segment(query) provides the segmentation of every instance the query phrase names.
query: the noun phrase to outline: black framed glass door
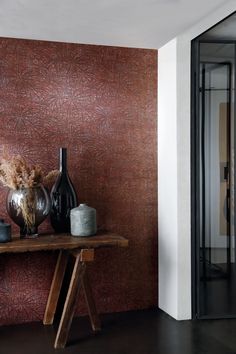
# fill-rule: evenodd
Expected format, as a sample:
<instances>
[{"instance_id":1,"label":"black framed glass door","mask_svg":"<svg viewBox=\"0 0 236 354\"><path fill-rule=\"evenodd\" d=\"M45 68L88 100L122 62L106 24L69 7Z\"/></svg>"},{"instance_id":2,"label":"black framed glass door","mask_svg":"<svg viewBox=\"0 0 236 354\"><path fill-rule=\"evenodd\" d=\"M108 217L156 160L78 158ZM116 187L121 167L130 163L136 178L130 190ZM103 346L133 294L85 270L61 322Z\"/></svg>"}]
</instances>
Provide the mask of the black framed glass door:
<instances>
[{"instance_id":1,"label":"black framed glass door","mask_svg":"<svg viewBox=\"0 0 236 354\"><path fill-rule=\"evenodd\" d=\"M234 119L234 109L235 43L215 43L196 41L193 45L194 60L193 65L193 104L192 127L192 187L192 198L193 252L193 302L194 315L199 318L236 317L236 279L235 256L234 207L234 177L235 144L234 133L235 128Z\"/></svg>"}]
</instances>

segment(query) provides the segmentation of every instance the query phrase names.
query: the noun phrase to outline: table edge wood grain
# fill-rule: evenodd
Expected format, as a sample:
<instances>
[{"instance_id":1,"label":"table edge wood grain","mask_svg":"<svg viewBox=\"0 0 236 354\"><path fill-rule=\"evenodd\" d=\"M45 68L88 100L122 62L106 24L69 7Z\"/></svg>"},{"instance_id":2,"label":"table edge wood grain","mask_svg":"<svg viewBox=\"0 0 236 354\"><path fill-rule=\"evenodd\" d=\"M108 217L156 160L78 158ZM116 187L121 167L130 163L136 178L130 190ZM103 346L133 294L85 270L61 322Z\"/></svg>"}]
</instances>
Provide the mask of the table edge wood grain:
<instances>
[{"instance_id":1,"label":"table edge wood grain","mask_svg":"<svg viewBox=\"0 0 236 354\"><path fill-rule=\"evenodd\" d=\"M0 243L0 253L18 253L39 251L62 250L69 250L87 248L114 247L128 247L128 240L124 237L112 232L104 231L99 231L96 235L87 237L79 237L64 233L58 234L40 234L37 238L29 239L27 238L23 239L18 236L14 235L13 236L11 241L6 243Z\"/></svg>"}]
</instances>

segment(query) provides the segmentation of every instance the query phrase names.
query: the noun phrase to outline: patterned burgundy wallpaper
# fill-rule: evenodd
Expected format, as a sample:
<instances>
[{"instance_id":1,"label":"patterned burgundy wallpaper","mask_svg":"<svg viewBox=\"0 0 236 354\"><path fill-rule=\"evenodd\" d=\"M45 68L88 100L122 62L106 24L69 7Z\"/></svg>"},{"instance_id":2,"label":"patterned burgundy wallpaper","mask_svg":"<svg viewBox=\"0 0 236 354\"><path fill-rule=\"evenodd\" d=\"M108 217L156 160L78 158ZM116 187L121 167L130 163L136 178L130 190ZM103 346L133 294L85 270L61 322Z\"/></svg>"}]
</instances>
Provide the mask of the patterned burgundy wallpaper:
<instances>
[{"instance_id":1,"label":"patterned burgundy wallpaper","mask_svg":"<svg viewBox=\"0 0 236 354\"><path fill-rule=\"evenodd\" d=\"M97 209L99 226L120 233L130 240L130 248L120 250L98 250L96 256L96 261L89 271L98 308L101 313L146 308L157 305L157 177L156 170L157 150L156 131L157 51L149 50L72 44L1 38L0 43L0 158L5 151L22 155L31 163L38 163L47 171L58 166L58 157L59 147L68 147L68 167L71 178L76 188L80 202L85 202ZM32 254L4 255L0 257L0 324L17 323L42 319L54 267L56 254L40 252ZM8 219L5 208L6 189L0 186L0 216ZM85 313L83 298L79 302L79 313ZM50 230L50 225L47 220L40 229Z\"/></svg>"}]
</instances>

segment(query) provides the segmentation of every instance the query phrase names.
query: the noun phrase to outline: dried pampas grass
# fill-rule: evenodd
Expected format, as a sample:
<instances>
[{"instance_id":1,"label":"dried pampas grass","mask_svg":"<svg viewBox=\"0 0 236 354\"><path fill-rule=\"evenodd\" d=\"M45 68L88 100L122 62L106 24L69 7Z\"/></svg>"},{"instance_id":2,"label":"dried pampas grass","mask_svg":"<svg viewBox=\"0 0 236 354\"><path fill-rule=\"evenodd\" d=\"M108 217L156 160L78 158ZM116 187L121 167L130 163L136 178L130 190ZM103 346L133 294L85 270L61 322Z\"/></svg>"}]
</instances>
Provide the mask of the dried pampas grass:
<instances>
[{"instance_id":1,"label":"dried pampas grass","mask_svg":"<svg viewBox=\"0 0 236 354\"><path fill-rule=\"evenodd\" d=\"M47 185L53 182L53 181L57 176L59 172L58 170L54 170L49 172L45 177L42 169L39 165L29 165L24 158L18 155L8 159L4 158L2 160L0 163L0 181L3 185L15 190L23 188L32 188L37 186L41 184Z\"/></svg>"}]
</instances>

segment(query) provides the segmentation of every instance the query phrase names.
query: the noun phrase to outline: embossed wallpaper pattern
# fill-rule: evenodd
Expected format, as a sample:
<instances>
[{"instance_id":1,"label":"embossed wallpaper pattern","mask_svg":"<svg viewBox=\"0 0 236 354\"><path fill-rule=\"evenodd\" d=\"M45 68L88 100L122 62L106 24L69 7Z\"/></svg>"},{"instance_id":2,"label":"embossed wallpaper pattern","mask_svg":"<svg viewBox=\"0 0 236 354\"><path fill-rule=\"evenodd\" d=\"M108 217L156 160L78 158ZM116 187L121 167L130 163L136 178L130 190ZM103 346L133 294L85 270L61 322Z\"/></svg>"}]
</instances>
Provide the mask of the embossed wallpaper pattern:
<instances>
[{"instance_id":1,"label":"embossed wallpaper pattern","mask_svg":"<svg viewBox=\"0 0 236 354\"><path fill-rule=\"evenodd\" d=\"M119 233L129 238L130 244L129 249L99 250L96 254L96 261L89 271L98 308L101 313L146 308L157 305L157 209L156 140L157 52L152 50L134 49L1 38L0 43L0 158L4 151L22 155L31 163L41 164L46 171L58 167L58 149L63 146L68 148L68 169L78 194L79 202L85 202L97 209L99 226ZM4 255L0 257L0 324L17 323L42 319L51 280L56 255L42 252L32 254ZM5 208L6 189L0 186L0 216L8 220ZM83 297L78 304L78 313L86 313ZM47 220L40 229L50 230L50 225Z\"/></svg>"}]
</instances>

